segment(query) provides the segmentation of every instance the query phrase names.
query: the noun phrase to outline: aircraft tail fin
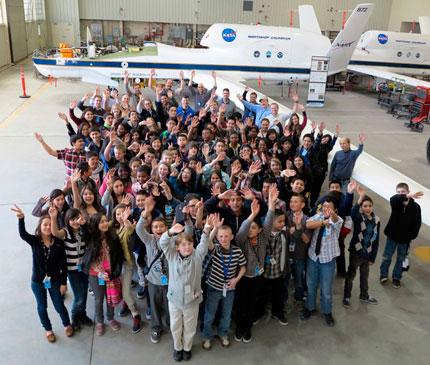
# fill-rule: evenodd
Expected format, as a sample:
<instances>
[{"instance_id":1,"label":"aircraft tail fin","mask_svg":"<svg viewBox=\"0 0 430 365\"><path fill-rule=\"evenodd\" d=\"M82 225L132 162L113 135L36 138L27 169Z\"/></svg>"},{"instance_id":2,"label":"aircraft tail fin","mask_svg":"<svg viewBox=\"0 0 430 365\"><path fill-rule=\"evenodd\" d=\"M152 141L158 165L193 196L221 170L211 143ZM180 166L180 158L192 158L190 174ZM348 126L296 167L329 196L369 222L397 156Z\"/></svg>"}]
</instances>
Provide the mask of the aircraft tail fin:
<instances>
[{"instance_id":1,"label":"aircraft tail fin","mask_svg":"<svg viewBox=\"0 0 430 365\"><path fill-rule=\"evenodd\" d=\"M347 21L343 30L340 31L328 52L327 56L330 57L329 70L329 74L334 74L346 69L351 57L371 15L375 4L367 3L369 4L358 4Z\"/></svg>"},{"instance_id":2,"label":"aircraft tail fin","mask_svg":"<svg viewBox=\"0 0 430 365\"><path fill-rule=\"evenodd\" d=\"M300 30L307 31L321 35L321 30L314 9L312 5L301 5L298 7L299 13Z\"/></svg>"},{"instance_id":3,"label":"aircraft tail fin","mask_svg":"<svg viewBox=\"0 0 430 365\"><path fill-rule=\"evenodd\" d=\"M430 16L419 16L419 21L421 33L422 34L430 35Z\"/></svg>"}]
</instances>

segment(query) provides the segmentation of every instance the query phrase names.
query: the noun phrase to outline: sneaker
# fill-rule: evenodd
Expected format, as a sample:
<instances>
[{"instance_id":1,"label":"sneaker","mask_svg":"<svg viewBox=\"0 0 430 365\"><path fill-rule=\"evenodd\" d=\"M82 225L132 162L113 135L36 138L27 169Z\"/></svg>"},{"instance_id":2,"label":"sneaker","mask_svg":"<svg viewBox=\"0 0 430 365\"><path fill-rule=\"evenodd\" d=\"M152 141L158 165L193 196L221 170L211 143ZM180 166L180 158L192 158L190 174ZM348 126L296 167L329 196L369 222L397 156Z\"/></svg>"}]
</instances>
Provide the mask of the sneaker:
<instances>
[{"instance_id":1,"label":"sneaker","mask_svg":"<svg viewBox=\"0 0 430 365\"><path fill-rule=\"evenodd\" d=\"M365 302L363 303L371 304L375 305L378 304L378 301L374 298L370 296L368 296L367 299L360 298L360 301Z\"/></svg>"},{"instance_id":2,"label":"sneaker","mask_svg":"<svg viewBox=\"0 0 430 365\"><path fill-rule=\"evenodd\" d=\"M178 351L174 350L173 353L173 357L174 361L179 362L183 360L183 351Z\"/></svg>"},{"instance_id":3,"label":"sneaker","mask_svg":"<svg viewBox=\"0 0 430 365\"><path fill-rule=\"evenodd\" d=\"M136 281L132 280L131 281L131 285L130 283L131 288L135 288L138 284Z\"/></svg>"},{"instance_id":4,"label":"sneaker","mask_svg":"<svg viewBox=\"0 0 430 365\"><path fill-rule=\"evenodd\" d=\"M75 331L77 331L81 329L81 322L80 318L79 318L76 316L72 316L71 326L72 326Z\"/></svg>"},{"instance_id":5,"label":"sneaker","mask_svg":"<svg viewBox=\"0 0 430 365\"><path fill-rule=\"evenodd\" d=\"M151 309L149 306L146 310L146 314L145 315L147 320L151 320Z\"/></svg>"},{"instance_id":6,"label":"sneaker","mask_svg":"<svg viewBox=\"0 0 430 365\"><path fill-rule=\"evenodd\" d=\"M236 329L235 336L234 335L234 340L237 342L242 342L243 338L243 334L240 330Z\"/></svg>"},{"instance_id":7,"label":"sneaker","mask_svg":"<svg viewBox=\"0 0 430 365\"><path fill-rule=\"evenodd\" d=\"M67 337L69 337L73 336L74 332L74 330L72 326L70 325L69 325L65 327L64 330Z\"/></svg>"},{"instance_id":8,"label":"sneaker","mask_svg":"<svg viewBox=\"0 0 430 365\"><path fill-rule=\"evenodd\" d=\"M81 323L87 326L91 326L93 325L93 321L85 314L84 314L79 318L81 322Z\"/></svg>"},{"instance_id":9,"label":"sneaker","mask_svg":"<svg viewBox=\"0 0 430 365\"><path fill-rule=\"evenodd\" d=\"M277 316L273 316L273 318L277 320L280 324L284 326L288 325L288 321L284 314L282 313L281 315Z\"/></svg>"},{"instance_id":10,"label":"sneaker","mask_svg":"<svg viewBox=\"0 0 430 365\"><path fill-rule=\"evenodd\" d=\"M109 320L109 325L113 331L118 331L120 328L120 323L115 320L111 320L110 322Z\"/></svg>"},{"instance_id":11,"label":"sneaker","mask_svg":"<svg viewBox=\"0 0 430 365\"><path fill-rule=\"evenodd\" d=\"M209 340L203 340L202 344L202 348L205 350L210 350L212 348L211 341Z\"/></svg>"},{"instance_id":12,"label":"sneaker","mask_svg":"<svg viewBox=\"0 0 430 365\"><path fill-rule=\"evenodd\" d=\"M97 323L96 326L96 333L98 336L102 336L104 333L104 324L102 323Z\"/></svg>"},{"instance_id":13,"label":"sneaker","mask_svg":"<svg viewBox=\"0 0 430 365\"><path fill-rule=\"evenodd\" d=\"M342 302L342 303L345 308L349 308L351 307L350 298L344 298Z\"/></svg>"},{"instance_id":14,"label":"sneaker","mask_svg":"<svg viewBox=\"0 0 430 365\"><path fill-rule=\"evenodd\" d=\"M401 285L400 281L401 280L393 279L392 283L393 287L397 289L401 287Z\"/></svg>"},{"instance_id":15,"label":"sneaker","mask_svg":"<svg viewBox=\"0 0 430 365\"><path fill-rule=\"evenodd\" d=\"M335 321L331 313L327 314L324 314L324 318L327 325L327 326L332 327L335 325Z\"/></svg>"},{"instance_id":16,"label":"sneaker","mask_svg":"<svg viewBox=\"0 0 430 365\"><path fill-rule=\"evenodd\" d=\"M229 347L231 343L229 337L227 336L221 336L220 338L221 342L221 346L224 347Z\"/></svg>"},{"instance_id":17,"label":"sneaker","mask_svg":"<svg viewBox=\"0 0 430 365\"><path fill-rule=\"evenodd\" d=\"M88 292L90 295L94 296L94 291L91 289L89 289Z\"/></svg>"},{"instance_id":18,"label":"sneaker","mask_svg":"<svg viewBox=\"0 0 430 365\"><path fill-rule=\"evenodd\" d=\"M161 332L155 330L151 332L151 336L150 338L152 343L159 343L160 341L161 336Z\"/></svg>"},{"instance_id":19,"label":"sneaker","mask_svg":"<svg viewBox=\"0 0 430 365\"><path fill-rule=\"evenodd\" d=\"M121 306L120 311L119 313L120 317L125 317L132 313L131 312L128 307L126 303L124 302Z\"/></svg>"},{"instance_id":20,"label":"sneaker","mask_svg":"<svg viewBox=\"0 0 430 365\"><path fill-rule=\"evenodd\" d=\"M311 311L309 310L305 307L300 316L300 319L303 320L307 320L317 311L313 310Z\"/></svg>"},{"instance_id":21,"label":"sneaker","mask_svg":"<svg viewBox=\"0 0 430 365\"><path fill-rule=\"evenodd\" d=\"M136 297L139 299L143 299L145 297L146 291L145 293L145 288L143 287L139 287L138 291L137 292Z\"/></svg>"},{"instance_id":22,"label":"sneaker","mask_svg":"<svg viewBox=\"0 0 430 365\"><path fill-rule=\"evenodd\" d=\"M380 283L381 285L385 285L388 281L388 278L386 277L381 277L380 279Z\"/></svg>"},{"instance_id":23,"label":"sneaker","mask_svg":"<svg viewBox=\"0 0 430 365\"><path fill-rule=\"evenodd\" d=\"M191 360L192 356L191 350L189 351L185 351L184 349L183 354L183 361L187 361Z\"/></svg>"},{"instance_id":24,"label":"sneaker","mask_svg":"<svg viewBox=\"0 0 430 365\"><path fill-rule=\"evenodd\" d=\"M242 339L243 343L250 343L252 341L252 337L251 330L247 330L249 331L246 331Z\"/></svg>"},{"instance_id":25,"label":"sneaker","mask_svg":"<svg viewBox=\"0 0 430 365\"><path fill-rule=\"evenodd\" d=\"M48 342L53 343L56 341L56 337L54 333L52 332L54 331L47 331L46 333L46 337Z\"/></svg>"},{"instance_id":26,"label":"sneaker","mask_svg":"<svg viewBox=\"0 0 430 365\"><path fill-rule=\"evenodd\" d=\"M132 323L132 333L136 334L137 333L141 331L142 327L141 321L141 317L142 316L138 315L134 317L133 316Z\"/></svg>"}]
</instances>

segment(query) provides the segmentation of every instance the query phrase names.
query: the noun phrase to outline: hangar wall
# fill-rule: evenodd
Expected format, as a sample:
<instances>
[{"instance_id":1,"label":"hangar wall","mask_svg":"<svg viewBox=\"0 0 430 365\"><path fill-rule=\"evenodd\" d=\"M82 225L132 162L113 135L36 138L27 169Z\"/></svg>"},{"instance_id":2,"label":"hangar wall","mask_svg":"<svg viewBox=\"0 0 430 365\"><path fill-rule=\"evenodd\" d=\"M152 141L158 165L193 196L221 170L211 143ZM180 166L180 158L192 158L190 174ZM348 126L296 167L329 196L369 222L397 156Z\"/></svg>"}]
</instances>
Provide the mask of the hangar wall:
<instances>
[{"instance_id":1,"label":"hangar wall","mask_svg":"<svg viewBox=\"0 0 430 365\"><path fill-rule=\"evenodd\" d=\"M390 18L388 26L388 30L393 31L410 31L407 29L402 29L402 22L418 22L418 17L426 15L430 16L430 0L414 0L413 2L409 1L399 0L393 0L390 14Z\"/></svg>"},{"instance_id":2,"label":"hangar wall","mask_svg":"<svg viewBox=\"0 0 430 365\"><path fill-rule=\"evenodd\" d=\"M342 24L343 11L352 11L356 5L366 1L354 0L309 0L305 2L298 0L261 0L247 1L252 4L253 11L244 11L244 0L149 0L145 1L135 0L79 0L79 13L81 19L90 19L155 22L170 23L201 24L209 25L218 22L241 23L249 24L258 22L271 25L286 26L290 25L290 11L293 10L293 25L298 26L298 15L297 10L299 5L304 3L313 5L323 30L339 30ZM373 14L368 25L369 29L374 28L387 29L392 0L378 0Z\"/></svg>"}]
</instances>

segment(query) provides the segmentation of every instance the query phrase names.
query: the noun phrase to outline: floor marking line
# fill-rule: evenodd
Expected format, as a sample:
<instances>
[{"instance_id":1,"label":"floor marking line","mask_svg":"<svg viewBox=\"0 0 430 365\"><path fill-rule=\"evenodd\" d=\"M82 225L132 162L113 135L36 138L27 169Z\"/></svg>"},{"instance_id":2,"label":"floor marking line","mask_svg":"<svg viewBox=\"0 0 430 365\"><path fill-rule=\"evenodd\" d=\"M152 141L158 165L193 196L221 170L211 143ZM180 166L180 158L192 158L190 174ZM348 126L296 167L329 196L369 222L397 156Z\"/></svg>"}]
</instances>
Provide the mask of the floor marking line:
<instances>
[{"instance_id":1,"label":"floor marking line","mask_svg":"<svg viewBox=\"0 0 430 365\"><path fill-rule=\"evenodd\" d=\"M0 129L4 128L9 125L19 116L21 112L25 110L33 101L39 97L42 93L49 85L48 83L47 83L40 86L33 95L32 97L26 100L20 105L5 119L0 123Z\"/></svg>"}]
</instances>

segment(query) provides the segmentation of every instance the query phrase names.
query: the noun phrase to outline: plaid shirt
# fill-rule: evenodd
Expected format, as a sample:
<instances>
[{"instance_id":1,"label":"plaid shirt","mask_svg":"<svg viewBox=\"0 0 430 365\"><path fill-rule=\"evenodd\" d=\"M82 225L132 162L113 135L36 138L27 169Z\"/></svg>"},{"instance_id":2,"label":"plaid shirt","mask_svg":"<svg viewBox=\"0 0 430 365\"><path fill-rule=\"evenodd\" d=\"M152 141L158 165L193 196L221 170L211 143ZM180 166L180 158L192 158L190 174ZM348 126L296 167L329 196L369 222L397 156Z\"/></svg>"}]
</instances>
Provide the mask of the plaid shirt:
<instances>
[{"instance_id":1,"label":"plaid shirt","mask_svg":"<svg viewBox=\"0 0 430 365\"><path fill-rule=\"evenodd\" d=\"M268 279L274 279L278 278L282 276L281 264L282 244L282 240L286 239L284 234L280 231L281 232L272 232L270 236L269 241L267 246L266 255L264 266L265 271L264 272L264 277ZM276 263L272 264L271 260L275 259ZM285 248L288 249L288 247Z\"/></svg>"},{"instance_id":2,"label":"plaid shirt","mask_svg":"<svg viewBox=\"0 0 430 365\"><path fill-rule=\"evenodd\" d=\"M340 251L338 239L341 228L343 223L343 219L339 216L337 222L333 222L330 218L329 221L329 226L325 228L325 231L322 238L321 245L320 254L317 256L315 253L316 242L320 228L314 230L310 247L308 252L309 258L315 262L316 262L318 258L320 263L327 263L331 261L336 257L340 255ZM325 216L321 213L315 215L308 219L308 221L323 221Z\"/></svg>"},{"instance_id":3,"label":"plaid shirt","mask_svg":"<svg viewBox=\"0 0 430 365\"><path fill-rule=\"evenodd\" d=\"M85 152L83 151L79 152L74 149L75 148L69 149L71 148L66 148L62 150L57 150L57 157L59 160L63 160L64 164L66 167L66 176L69 177L72 175L78 163L82 161L85 162L86 160Z\"/></svg>"}]
</instances>

